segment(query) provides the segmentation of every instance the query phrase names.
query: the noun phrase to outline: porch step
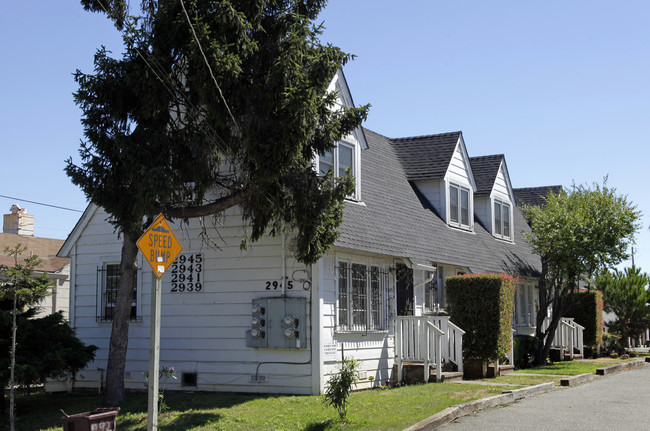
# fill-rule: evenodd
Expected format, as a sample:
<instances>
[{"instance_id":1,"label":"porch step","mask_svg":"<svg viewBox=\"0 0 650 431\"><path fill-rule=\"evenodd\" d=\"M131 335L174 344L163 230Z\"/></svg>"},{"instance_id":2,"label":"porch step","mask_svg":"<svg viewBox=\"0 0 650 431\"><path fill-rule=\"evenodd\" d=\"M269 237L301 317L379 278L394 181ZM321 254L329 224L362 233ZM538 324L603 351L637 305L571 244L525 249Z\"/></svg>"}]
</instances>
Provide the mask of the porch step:
<instances>
[{"instance_id":1,"label":"porch step","mask_svg":"<svg viewBox=\"0 0 650 431\"><path fill-rule=\"evenodd\" d=\"M402 378L404 382L408 384L423 383L425 382L424 377L424 362L404 362L402 366ZM443 366L443 370L441 373L441 382L457 380L461 380L463 376L462 372L453 371L454 365L450 363L445 363ZM429 366L429 374L427 382L437 382L436 366ZM395 364L393 370L395 377L397 374L397 364Z\"/></svg>"},{"instance_id":2,"label":"porch step","mask_svg":"<svg viewBox=\"0 0 650 431\"><path fill-rule=\"evenodd\" d=\"M447 372L443 371L441 374L441 382L457 381L462 380L463 376L463 373L458 371L454 372L453 371ZM437 376L434 368L431 374L430 378L430 382L437 382Z\"/></svg>"}]
</instances>

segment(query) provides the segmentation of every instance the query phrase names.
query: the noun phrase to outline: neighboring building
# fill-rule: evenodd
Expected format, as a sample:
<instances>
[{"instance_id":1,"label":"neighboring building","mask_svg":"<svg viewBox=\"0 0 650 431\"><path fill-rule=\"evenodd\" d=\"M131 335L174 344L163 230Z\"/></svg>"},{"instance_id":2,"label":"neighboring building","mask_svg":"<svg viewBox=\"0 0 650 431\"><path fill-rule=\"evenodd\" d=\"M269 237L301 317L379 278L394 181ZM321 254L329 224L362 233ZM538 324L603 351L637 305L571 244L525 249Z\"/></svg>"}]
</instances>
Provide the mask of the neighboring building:
<instances>
[{"instance_id":1,"label":"neighboring building","mask_svg":"<svg viewBox=\"0 0 650 431\"><path fill-rule=\"evenodd\" d=\"M530 324L526 317L533 309L534 286L540 269L539 259L525 242L523 233L530 229L518 208L503 155L470 158L461 132L394 139L360 128L337 144L337 148L315 160L316 170L343 174L349 167L356 179L356 189L346 202L341 234L334 247L314 265L306 266L294 260L295 243L291 235L264 238L245 251L239 249L244 228L238 207L226 211L214 236L217 248L202 241L201 226L211 225L191 219L188 225L172 224L184 250L162 282L161 366L174 367L181 379L168 383L168 388L221 391L312 394L323 392L329 375L336 370L341 357L353 357L360 362L360 389L395 379L396 356L414 342L403 328L424 321L432 322L446 333L443 361L462 368L462 359L451 350L458 349L462 332L444 317L446 277L461 273L500 272L516 275L527 292L520 300L518 326ZM84 342L99 346L94 364L76 376L76 387L99 387L106 365L121 244L102 209L90 204L59 253L71 259L71 290L70 323ZM143 389L143 373L148 370L151 273L139 255L139 271L134 289L125 382L126 388ZM351 96L340 72L331 85L341 94L340 103L350 106Z\"/></svg>"},{"instance_id":2,"label":"neighboring building","mask_svg":"<svg viewBox=\"0 0 650 431\"><path fill-rule=\"evenodd\" d=\"M4 251L7 247L12 248L19 244L26 247L25 255L36 255L42 260L41 265L36 268L33 274L37 276L45 272L54 283L50 295L44 298L39 305L40 309L38 316L42 316L62 310L67 320L69 305L69 290L70 258L57 257L57 253L63 244L64 240L34 237L34 216L27 213L26 209L14 204L10 209L10 213L4 215L3 233L0 234L0 265L11 267L15 264L13 257L7 256Z\"/></svg>"}]
</instances>

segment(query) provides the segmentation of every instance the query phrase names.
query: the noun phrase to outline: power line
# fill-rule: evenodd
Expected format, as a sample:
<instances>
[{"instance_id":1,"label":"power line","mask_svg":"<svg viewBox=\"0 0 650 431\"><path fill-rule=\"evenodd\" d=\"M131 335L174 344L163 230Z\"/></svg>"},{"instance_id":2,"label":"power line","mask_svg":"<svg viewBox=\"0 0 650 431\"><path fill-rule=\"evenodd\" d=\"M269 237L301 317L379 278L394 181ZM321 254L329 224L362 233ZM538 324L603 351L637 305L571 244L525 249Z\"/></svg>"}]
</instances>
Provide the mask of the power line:
<instances>
[{"instance_id":1,"label":"power line","mask_svg":"<svg viewBox=\"0 0 650 431\"><path fill-rule=\"evenodd\" d=\"M83 210L74 209L45 203L27 200L3 195L0 195L0 197L18 201L30 203L54 208L64 210L76 212L83 212Z\"/></svg>"}]
</instances>

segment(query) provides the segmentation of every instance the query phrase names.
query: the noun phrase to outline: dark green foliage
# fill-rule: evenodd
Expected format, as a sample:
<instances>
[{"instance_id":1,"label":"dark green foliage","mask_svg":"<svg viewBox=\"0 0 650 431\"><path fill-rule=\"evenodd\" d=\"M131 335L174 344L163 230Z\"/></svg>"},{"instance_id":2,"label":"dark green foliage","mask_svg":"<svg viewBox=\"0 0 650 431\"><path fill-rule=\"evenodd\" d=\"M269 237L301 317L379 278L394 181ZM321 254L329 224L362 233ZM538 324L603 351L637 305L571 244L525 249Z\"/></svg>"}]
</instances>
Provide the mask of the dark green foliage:
<instances>
[{"instance_id":1,"label":"dark green foliage","mask_svg":"<svg viewBox=\"0 0 650 431\"><path fill-rule=\"evenodd\" d=\"M80 151L82 163L78 165L69 160L66 170L73 182L81 187L89 199L105 209L118 230L139 238L143 219L163 212L169 217L187 218L215 214L239 203L250 228L248 240L256 241L266 233L276 234L286 229L298 233L298 259L313 264L337 238L336 229L341 223L343 199L351 193L352 179L340 181L318 177L311 164L315 156L327 150L365 120L367 108L337 108L335 94L326 92L332 78L352 56L333 46L320 43L320 28L313 23L326 1L263 0L143 2L140 11L134 4L118 0L108 1L82 0L85 9L105 13L124 31L125 52L118 60L103 48L95 54L95 74L76 72L75 77L79 87L74 100L82 108L85 138Z\"/></svg>"},{"instance_id":2,"label":"dark green foliage","mask_svg":"<svg viewBox=\"0 0 650 431\"><path fill-rule=\"evenodd\" d=\"M603 300L601 291L584 291L571 294L567 297L570 305L565 314L565 317L573 317L576 322L584 327L583 338L585 345L590 346L598 345L602 341L603 325Z\"/></svg>"},{"instance_id":3,"label":"dark green foliage","mask_svg":"<svg viewBox=\"0 0 650 431\"><path fill-rule=\"evenodd\" d=\"M514 295L517 282L516 278L503 274L470 274L447 278L447 297L450 319L467 333L463 336L463 355L468 358L481 358L487 360L495 360L504 357L510 349L510 344L512 329L512 319L514 308Z\"/></svg>"},{"instance_id":4,"label":"dark green foliage","mask_svg":"<svg viewBox=\"0 0 650 431\"><path fill-rule=\"evenodd\" d=\"M648 286L650 278L646 273L642 273L640 268L633 267L620 271L616 270L612 273L606 273L596 279L596 283L599 289L602 289L604 302L606 311L613 312L616 316L614 320L608 323L609 331L618 336L623 346L627 346L628 338L640 335L650 326L650 293Z\"/></svg>"},{"instance_id":5,"label":"dark green foliage","mask_svg":"<svg viewBox=\"0 0 650 431\"><path fill-rule=\"evenodd\" d=\"M513 340L514 358L515 366L520 369L530 368L536 354L539 342L538 338L533 336L521 335L516 335Z\"/></svg>"},{"instance_id":6,"label":"dark green foliage","mask_svg":"<svg viewBox=\"0 0 650 431\"><path fill-rule=\"evenodd\" d=\"M61 313L56 313L40 318L33 318L37 309L31 308L19 314L17 321L18 327L17 334L16 371L15 379L17 384L26 386L44 383L47 378L70 376L82 369L93 359L97 347L92 345L87 346L76 337L74 331L64 319ZM6 308L7 303L3 303L0 313L0 344L3 348L10 344L11 318L11 310ZM9 358L3 356L0 360L0 382L5 385L9 379Z\"/></svg>"},{"instance_id":7,"label":"dark green foliage","mask_svg":"<svg viewBox=\"0 0 650 431\"><path fill-rule=\"evenodd\" d=\"M334 406L337 410L342 421L346 419L348 403L347 401L350 395L351 390L356 384L358 380L358 363L352 358L342 360L340 369L337 373L333 374L328 381L328 386L326 391L324 400L325 404Z\"/></svg>"}]
</instances>

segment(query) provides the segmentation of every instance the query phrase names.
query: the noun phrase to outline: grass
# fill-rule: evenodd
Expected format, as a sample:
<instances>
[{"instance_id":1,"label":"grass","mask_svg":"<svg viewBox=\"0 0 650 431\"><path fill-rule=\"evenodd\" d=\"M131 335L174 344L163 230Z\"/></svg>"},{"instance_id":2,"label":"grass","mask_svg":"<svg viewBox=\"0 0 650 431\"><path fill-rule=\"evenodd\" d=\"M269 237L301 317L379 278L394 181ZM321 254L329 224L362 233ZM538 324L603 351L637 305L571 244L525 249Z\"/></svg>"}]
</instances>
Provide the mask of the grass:
<instances>
[{"instance_id":1,"label":"grass","mask_svg":"<svg viewBox=\"0 0 650 431\"><path fill-rule=\"evenodd\" d=\"M347 423L341 423L335 409L324 405L323 396L270 396L235 394L191 393L167 392L164 398L170 409L159 417L159 429L164 430L251 430L324 431L347 430L401 430L446 408L473 400L499 394L503 391L553 381L558 387L561 375L574 375L586 373L595 373L596 369L623 361L606 358L595 360L580 360L564 362L523 370L496 378L481 380L479 384L440 383L408 386L389 390L377 390L354 392L351 397ZM22 396L17 399L17 430L61 430L63 410L68 414L90 411L101 405L98 395L68 394L35 394L28 396ZM117 425L120 430L145 430L147 421L147 393L130 393L117 418ZM0 416L0 429L7 429L8 418Z\"/></svg>"},{"instance_id":2,"label":"grass","mask_svg":"<svg viewBox=\"0 0 650 431\"><path fill-rule=\"evenodd\" d=\"M561 375L572 376L587 373L595 373L597 368L602 368L606 366L621 362L625 362L625 360L614 360L607 358L600 358L598 359L586 359L570 361L559 362L534 368L526 369L515 371L515 374L520 373L529 374L552 375Z\"/></svg>"},{"instance_id":3,"label":"grass","mask_svg":"<svg viewBox=\"0 0 650 431\"><path fill-rule=\"evenodd\" d=\"M294 430L314 431L353 430L401 430L448 407L469 401L499 394L508 387L465 384L440 383L409 386L394 389L354 392L351 397L347 423L340 423L336 409L324 405L322 396L270 396L199 393L167 393L165 399L171 410L163 413L159 420L159 429L164 430ZM70 414L94 410L101 401L96 395L67 395L38 394L19 398L17 404L17 430L61 430L61 408ZM121 430L145 430L147 414L146 393L135 393L130 395L117 418L117 427ZM6 416L0 426L7 426Z\"/></svg>"}]
</instances>

